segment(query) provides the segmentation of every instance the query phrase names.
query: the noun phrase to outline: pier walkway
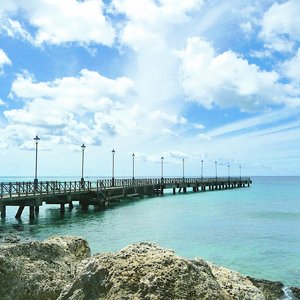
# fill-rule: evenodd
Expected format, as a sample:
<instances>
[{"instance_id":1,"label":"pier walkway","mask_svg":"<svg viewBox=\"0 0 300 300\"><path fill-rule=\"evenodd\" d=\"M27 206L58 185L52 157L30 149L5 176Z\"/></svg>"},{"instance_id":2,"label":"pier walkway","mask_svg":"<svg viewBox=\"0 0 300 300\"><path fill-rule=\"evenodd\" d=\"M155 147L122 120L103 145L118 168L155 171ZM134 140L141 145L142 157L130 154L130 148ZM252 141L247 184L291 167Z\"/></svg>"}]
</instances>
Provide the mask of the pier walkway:
<instances>
[{"instance_id":1,"label":"pier walkway","mask_svg":"<svg viewBox=\"0 0 300 300\"><path fill-rule=\"evenodd\" d=\"M0 183L0 204L1 218L6 218L6 206L14 206L18 207L15 217L20 218L25 207L29 207L29 216L31 219L38 215L39 207L45 204L56 204L60 205L60 210L63 215L66 204L71 210L73 207L73 202L78 202L82 207L82 209L87 209L89 205L94 205L98 210L114 202L123 199L128 199L158 196L164 194L164 190L171 189L173 194L180 192L186 193L189 189L195 192L211 190L220 190L243 187L249 187L252 182L249 177L223 177L218 178L165 178L121 179L112 179L92 181L80 181L62 182L54 181L28 182L4 182Z\"/></svg>"}]
</instances>

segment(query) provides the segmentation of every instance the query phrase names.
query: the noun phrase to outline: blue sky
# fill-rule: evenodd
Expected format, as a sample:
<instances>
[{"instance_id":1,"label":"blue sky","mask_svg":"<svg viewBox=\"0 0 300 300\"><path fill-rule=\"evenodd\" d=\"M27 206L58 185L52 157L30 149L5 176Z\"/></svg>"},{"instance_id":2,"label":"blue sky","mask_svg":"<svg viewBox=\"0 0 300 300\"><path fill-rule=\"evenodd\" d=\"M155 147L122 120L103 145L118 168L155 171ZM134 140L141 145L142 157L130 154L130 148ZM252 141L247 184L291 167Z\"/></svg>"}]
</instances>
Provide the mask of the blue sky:
<instances>
[{"instance_id":1,"label":"blue sky","mask_svg":"<svg viewBox=\"0 0 300 300\"><path fill-rule=\"evenodd\" d=\"M165 176L182 176L182 158L185 158L185 176L200 176L201 160L204 160L204 175L214 175L214 162L218 160L218 174L226 176L229 163L232 175L238 175L240 164L244 175L299 175L300 121L300 2L296 0L283 1L151 0L85 0L80 1L72 0L13 0L0 2L0 176L34 176L35 145L32 137L40 135L38 172L40 176L81 176L81 144L86 143L85 176L111 176L112 149L116 149L115 176L132 176L132 153L135 153L135 176L160 176L160 157L164 156Z\"/></svg>"}]
</instances>

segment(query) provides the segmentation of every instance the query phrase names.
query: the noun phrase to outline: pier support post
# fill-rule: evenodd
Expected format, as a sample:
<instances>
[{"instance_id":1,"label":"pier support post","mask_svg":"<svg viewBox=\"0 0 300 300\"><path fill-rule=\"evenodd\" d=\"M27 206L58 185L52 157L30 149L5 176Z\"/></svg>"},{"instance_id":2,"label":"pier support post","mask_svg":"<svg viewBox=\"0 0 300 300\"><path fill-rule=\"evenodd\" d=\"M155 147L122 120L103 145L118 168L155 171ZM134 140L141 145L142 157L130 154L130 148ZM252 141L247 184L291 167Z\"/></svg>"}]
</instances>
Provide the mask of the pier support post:
<instances>
[{"instance_id":1,"label":"pier support post","mask_svg":"<svg viewBox=\"0 0 300 300\"><path fill-rule=\"evenodd\" d=\"M86 202L81 202L81 206L83 211L88 211L89 204Z\"/></svg>"},{"instance_id":2,"label":"pier support post","mask_svg":"<svg viewBox=\"0 0 300 300\"><path fill-rule=\"evenodd\" d=\"M187 188L185 187L183 187L183 192L186 193L187 192Z\"/></svg>"},{"instance_id":3,"label":"pier support post","mask_svg":"<svg viewBox=\"0 0 300 300\"><path fill-rule=\"evenodd\" d=\"M64 203L61 203L60 206L60 214L63 215L64 215L65 211L65 207Z\"/></svg>"},{"instance_id":4,"label":"pier support post","mask_svg":"<svg viewBox=\"0 0 300 300\"><path fill-rule=\"evenodd\" d=\"M29 206L29 217L31 220L34 219L34 206Z\"/></svg>"},{"instance_id":5,"label":"pier support post","mask_svg":"<svg viewBox=\"0 0 300 300\"><path fill-rule=\"evenodd\" d=\"M19 208L15 216L16 220L17 219L21 218L22 213L25 207L26 206L23 205L19 206Z\"/></svg>"},{"instance_id":6,"label":"pier support post","mask_svg":"<svg viewBox=\"0 0 300 300\"><path fill-rule=\"evenodd\" d=\"M69 211L71 211L72 210L74 206L72 202L69 202Z\"/></svg>"},{"instance_id":7,"label":"pier support post","mask_svg":"<svg viewBox=\"0 0 300 300\"><path fill-rule=\"evenodd\" d=\"M176 188L173 188L173 194L176 194Z\"/></svg>"},{"instance_id":8,"label":"pier support post","mask_svg":"<svg viewBox=\"0 0 300 300\"><path fill-rule=\"evenodd\" d=\"M1 214L1 218L5 218L6 216L6 206L1 204L0 207Z\"/></svg>"},{"instance_id":9,"label":"pier support post","mask_svg":"<svg viewBox=\"0 0 300 300\"><path fill-rule=\"evenodd\" d=\"M35 206L35 215L37 216L39 213L39 206Z\"/></svg>"}]
</instances>

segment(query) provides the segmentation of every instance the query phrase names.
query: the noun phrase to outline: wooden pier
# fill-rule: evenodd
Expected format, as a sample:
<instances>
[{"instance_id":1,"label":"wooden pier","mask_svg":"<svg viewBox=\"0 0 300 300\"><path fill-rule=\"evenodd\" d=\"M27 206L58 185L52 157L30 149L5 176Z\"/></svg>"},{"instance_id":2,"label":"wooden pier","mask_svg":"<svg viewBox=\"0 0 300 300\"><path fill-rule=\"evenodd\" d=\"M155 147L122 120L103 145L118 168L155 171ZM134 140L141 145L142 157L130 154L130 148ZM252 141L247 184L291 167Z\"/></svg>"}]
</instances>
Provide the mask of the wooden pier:
<instances>
[{"instance_id":1,"label":"wooden pier","mask_svg":"<svg viewBox=\"0 0 300 300\"><path fill-rule=\"evenodd\" d=\"M89 205L94 205L96 209L101 209L114 202L124 199L128 199L158 196L164 194L164 190L169 189L175 194L179 192L187 193L188 191L199 192L245 187L249 187L252 182L249 177L227 178L161 178L139 179L120 179L108 180L86 181L59 182L55 181L33 182L18 182L0 183L0 204L1 218L6 218L6 206L14 206L18 207L15 217L20 218L25 207L29 207L29 217L32 219L39 214L39 207L45 204L56 204L60 205L60 212L64 214L66 205L71 210L74 202L79 203L83 209L87 209Z\"/></svg>"}]
</instances>

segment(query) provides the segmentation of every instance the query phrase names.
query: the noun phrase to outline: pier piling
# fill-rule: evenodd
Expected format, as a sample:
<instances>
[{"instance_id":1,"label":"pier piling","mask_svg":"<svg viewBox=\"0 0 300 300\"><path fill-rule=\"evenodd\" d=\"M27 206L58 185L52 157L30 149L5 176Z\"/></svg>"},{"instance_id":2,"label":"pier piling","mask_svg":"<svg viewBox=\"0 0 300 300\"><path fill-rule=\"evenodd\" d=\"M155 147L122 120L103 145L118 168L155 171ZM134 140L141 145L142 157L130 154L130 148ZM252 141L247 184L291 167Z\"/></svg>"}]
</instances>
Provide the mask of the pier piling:
<instances>
[{"instance_id":1,"label":"pier piling","mask_svg":"<svg viewBox=\"0 0 300 300\"><path fill-rule=\"evenodd\" d=\"M0 205L1 217L1 218L5 218L6 216L6 206L4 205Z\"/></svg>"},{"instance_id":2,"label":"pier piling","mask_svg":"<svg viewBox=\"0 0 300 300\"><path fill-rule=\"evenodd\" d=\"M19 206L19 208L15 216L16 220L17 219L21 218L22 213L25 207L26 206L23 205Z\"/></svg>"},{"instance_id":3,"label":"pier piling","mask_svg":"<svg viewBox=\"0 0 300 300\"><path fill-rule=\"evenodd\" d=\"M63 215L64 215L65 211L65 205L66 204L62 203L60 205L60 214Z\"/></svg>"},{"instance_id":4,"label":"pier piling","mask_svg":"<svg viewBox=\"0 0 300 300\"><path fill-rule=\"evenodd\" d=\"M35 214L34 213L34 206L29 206L29 217L31 220L34 219Z\"/></svg>"}]
</instances>

